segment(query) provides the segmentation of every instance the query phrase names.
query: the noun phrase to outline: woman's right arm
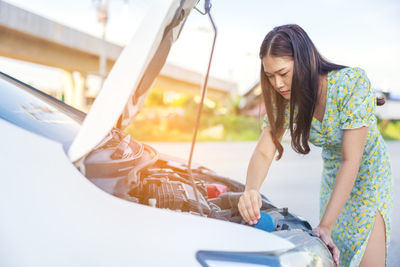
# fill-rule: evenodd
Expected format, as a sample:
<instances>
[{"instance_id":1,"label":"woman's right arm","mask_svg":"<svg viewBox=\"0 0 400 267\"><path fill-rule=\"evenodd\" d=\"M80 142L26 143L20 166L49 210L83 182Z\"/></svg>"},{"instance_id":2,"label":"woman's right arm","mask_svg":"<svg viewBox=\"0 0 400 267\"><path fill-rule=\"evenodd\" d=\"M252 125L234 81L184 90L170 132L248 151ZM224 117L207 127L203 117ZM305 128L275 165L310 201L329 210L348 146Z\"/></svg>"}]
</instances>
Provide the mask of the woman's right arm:
<instances>
[{"instance_id":1,"label":"woman's right arm","mask_svg":"<svg viewBox=\"0 0 400 267\"><path fill-rule=\"evenodd\" d=\"M267 174L276 151L276 147L272 138L270 127L266 125L262 132L259 140L253 153L248 166L245 190L239 200L238 207L240 213L244 220L250 225L255 224L260 217L261 198L259 190Z\"/></svg>"}]
</instances>

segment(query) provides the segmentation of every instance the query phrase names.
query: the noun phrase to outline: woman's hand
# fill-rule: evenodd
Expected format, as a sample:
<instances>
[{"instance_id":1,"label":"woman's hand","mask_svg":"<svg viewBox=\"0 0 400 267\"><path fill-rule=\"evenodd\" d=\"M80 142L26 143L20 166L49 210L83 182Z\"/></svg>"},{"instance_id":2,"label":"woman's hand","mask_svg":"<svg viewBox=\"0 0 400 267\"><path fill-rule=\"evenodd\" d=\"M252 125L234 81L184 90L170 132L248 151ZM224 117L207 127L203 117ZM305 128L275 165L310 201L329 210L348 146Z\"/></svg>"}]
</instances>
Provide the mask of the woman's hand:
<instances>
[{"instance_id":1,"label":"woman's hand","mask_svg":"<svg viewBox=\"0 0 400 267\"><path fill-rule=\"evenodd\" d=\"M340 251L339 250L335 244L333 242L331 236L331 230L327 227L322 226L318 226L312 230L325 244L327 246L331 253L335 264L338 266L339 262Z\"/></svg>"},{"instance_id":2,"label":"woman's hand","mask_svg":"<svg viewBox=\"0 0 400 267\"><path fill-rule=\"evenodd\" d=\"M238 205L238 209L241 215L246 222L250 225L256 224L258 219L260 219L260 210L262 203L260 194L257 190L251 189L243 192L243 193L239 200Z\"/></svg>"}]
</instances>

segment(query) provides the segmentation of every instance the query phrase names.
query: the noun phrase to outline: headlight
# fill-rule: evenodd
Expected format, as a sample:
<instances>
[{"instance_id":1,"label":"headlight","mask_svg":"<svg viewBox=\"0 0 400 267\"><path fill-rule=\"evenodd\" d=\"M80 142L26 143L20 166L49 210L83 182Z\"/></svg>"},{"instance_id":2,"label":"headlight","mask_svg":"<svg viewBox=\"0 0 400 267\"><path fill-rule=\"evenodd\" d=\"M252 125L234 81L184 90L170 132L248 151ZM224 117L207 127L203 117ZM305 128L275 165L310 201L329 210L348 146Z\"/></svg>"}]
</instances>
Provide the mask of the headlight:
<instances>
[{"instance_id":1,"label":"headlight","mask_svg":"<svg viewBox=\"0 0 400 267\"><path fill-rule=\"evenodd\" d=\"M281 266L300 266L307 266L326 267L335 266L330 252L323 242L318 237L310 236L308 233L301 230L291 230L287 231L277 231L272 233L288 240L293 243L297 247L280 255L281 262Z\"/></svg>"},{"instance_id":2,"label":"headlight","mask_svg":"<svg viewBox=\"0 0 400 267\"><path fill-rule=\"evenodd\" d=\"M332 265L324 265L323 260L317 255L313 253L309 253L300 251L295 251L297 252L288 252L280 256L280 263L282 267L298 267L313 266L317 267L330 266L334 266Z\"/></svg>"},{"instance_id":3,"label":"headlight","mask_svg":"<svg viewBox=\"0 0 400 267\"><path fill-rule=\"evenodd\" d=\"M292 242L296 247L290 250L282 252L253 252L234 252L212 251L199 251L196 253L196 257L200 264L205 267L252 266L268 266L273 267L277 266L288 267L303 267L307 266L324 267L331 267L335 266L331 255L329 251L323 243L318 237L312 237L307 232L292 230L290 231L278 231L273 233Z\"/></svg>"}]
</instances>

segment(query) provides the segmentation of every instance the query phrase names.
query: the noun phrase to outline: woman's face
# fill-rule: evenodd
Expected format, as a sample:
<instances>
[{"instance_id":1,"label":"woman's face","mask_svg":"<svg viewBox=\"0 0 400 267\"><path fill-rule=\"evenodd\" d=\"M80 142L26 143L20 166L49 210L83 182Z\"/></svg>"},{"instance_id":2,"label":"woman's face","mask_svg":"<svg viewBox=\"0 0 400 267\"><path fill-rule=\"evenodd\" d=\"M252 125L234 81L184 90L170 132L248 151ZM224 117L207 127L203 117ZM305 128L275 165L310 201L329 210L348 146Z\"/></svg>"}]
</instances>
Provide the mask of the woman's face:
<instances>
[{"instance_id":1,"label":"woman's face","mask_svg":"<svg viewBox=\"0 0 400 267\"><path fill-rule=\"evenodd\" d=\"M263 67L265 74L267 77L274 90L284 97L284 98L288 100L290 99L292 79L293 75L293 70L294 62L291 57L281 57L266 55L262 60Z\"/></svg>"}]
</instances>

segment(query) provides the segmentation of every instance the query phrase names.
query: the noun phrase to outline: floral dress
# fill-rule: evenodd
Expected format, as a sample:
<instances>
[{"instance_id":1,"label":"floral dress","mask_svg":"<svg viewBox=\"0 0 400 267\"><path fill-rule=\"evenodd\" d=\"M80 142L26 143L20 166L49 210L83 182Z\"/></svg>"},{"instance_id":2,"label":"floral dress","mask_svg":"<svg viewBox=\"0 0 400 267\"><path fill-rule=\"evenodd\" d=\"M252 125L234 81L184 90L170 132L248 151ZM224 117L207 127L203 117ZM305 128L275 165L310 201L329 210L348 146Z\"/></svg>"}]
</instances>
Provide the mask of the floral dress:
<instances>
[{"instance_id":1,"label":"floral dress","mask_svg":"<svg viewBox=\"0 0 400 267\"><path fill-rule=\"evenodd\" d=\"M359 266L371 232L377 209L381 214L385 222L386 240L386 252L390 241L392 209L393 205L393 181L390 160L385 142L377 128L375 113L376 97L364 70L357 68L346 68L328 73L328 86L325 112L322 122L313 118L309 141L317 146L322 147L323 167L320 196L320 217L321 219L327 205L335 183L335 179L341 163L341 145L343 130L359 128L363 126L369 126L368 135L359 169L354 186L346 203L332 231L332 238L340 251L340 266ZM285 122L287 127L289 112L287 108ZM264 125L268 125L268 120L265 116Z\"/></svg>"}]
</instances>

